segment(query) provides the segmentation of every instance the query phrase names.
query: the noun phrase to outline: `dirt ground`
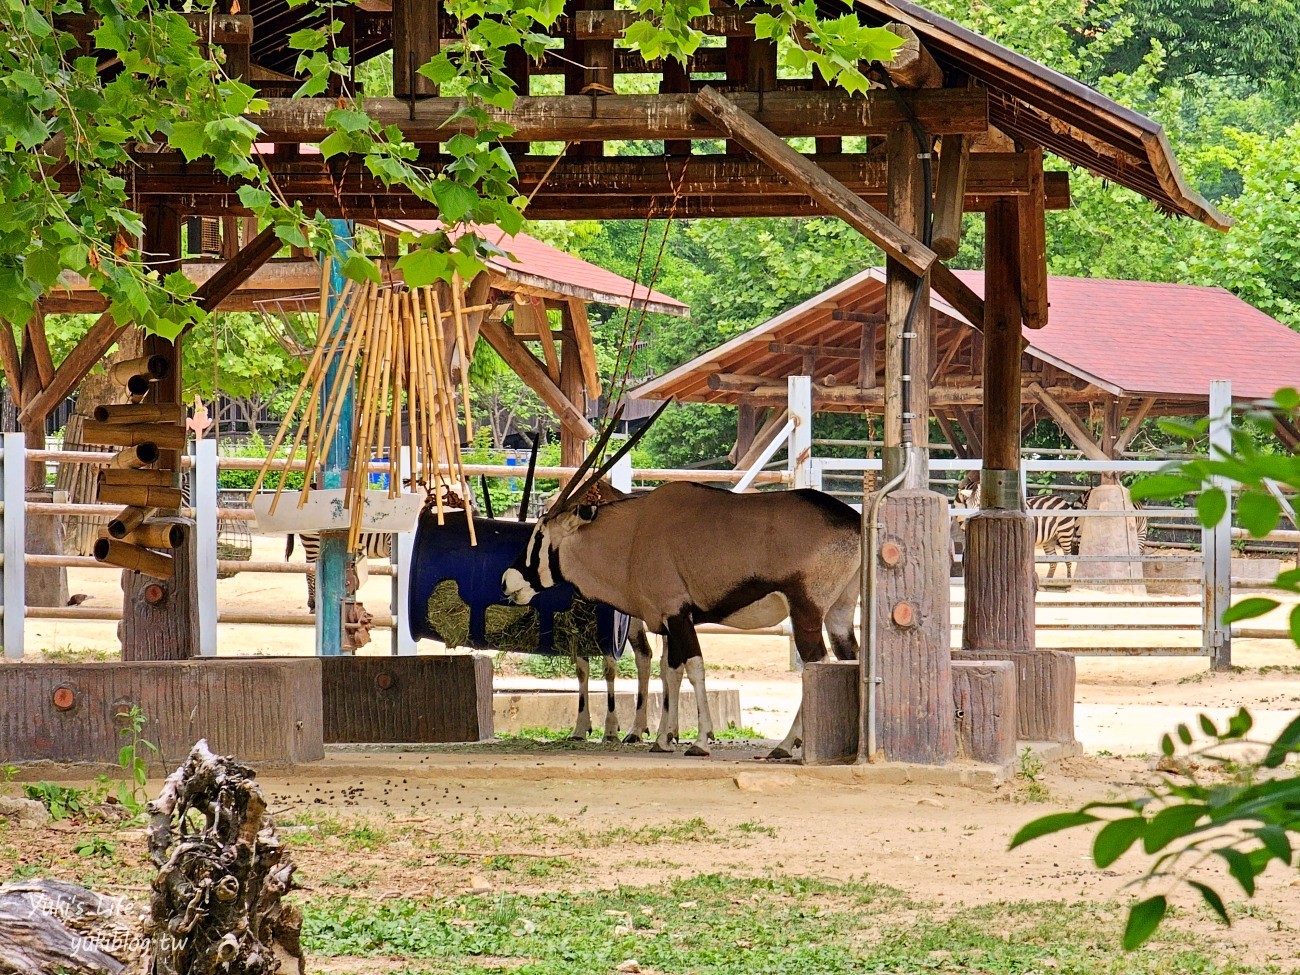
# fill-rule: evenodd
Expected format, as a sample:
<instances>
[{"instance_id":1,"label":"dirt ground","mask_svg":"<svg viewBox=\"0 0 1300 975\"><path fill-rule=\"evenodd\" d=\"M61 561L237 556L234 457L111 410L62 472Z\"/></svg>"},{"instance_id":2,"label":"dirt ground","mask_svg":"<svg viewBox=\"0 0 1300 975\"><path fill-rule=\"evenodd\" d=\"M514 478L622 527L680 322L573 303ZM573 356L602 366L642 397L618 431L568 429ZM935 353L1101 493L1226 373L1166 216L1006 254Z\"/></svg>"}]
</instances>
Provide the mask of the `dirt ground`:
<instances>
[{"instance_id":1,"label":"dirt ground","mask_svg":"<svg viewBox=\"0 0 1300 975\"><path fill-rule=\"evenodd\" d=\"M1134 795L1150 780L1159 735L1202 711L1221 717L1247 705L1266 735L1294 717L1300 697L1300 655L1287 640L1237 640L1234 647L1236 673L1209 674L1203 657L1079 657L1076 730L1088 753L991 791L917 784L867 785L803 777L752 761L763 750L753 743L727 743L710 760L656 759L640 747L525 743L453 750L355 752L332 750L324 764L288 774L270 770L261 778L282 823L286 824L312 895L351 893L372 898L457 896L473 890L522 893L664 884L676 878L715 873L786 875L886 883L939 910L1004 900L1125 901L1145 861L1129 856L1104 872L1090 865L1088 831L1067 832L1008 853L1009 836L1030 819L1092 800ZM784 638L704 638L710 681L740 688L745 723L767 738L783 735L799 693ZM1267 909L1252 906L1228 929L1218 928L1183 894L1184 923L1212 936L1225 958L1288 970L1300 963L1300 881L1273 868L1260 881ZM1199 608L1183 605L1099 608L1056 606L1098 594L1043 594L1039 620L1066 621L1070 629L1042 631L1042 646L1190 645L1200 639L1195 629L1138 637L1087 626L1118 621L1199 623ZM245 610L306 611L303 577L251 575L219 582L220 603ZM28 621L29 649L76 657L116 647L113 623ZM311 629L221 627L222 653L310 653ZM7 835L0 846L18 865L49 865L65 855L77 826L56 825ZM87 605L110 605L120 598L116 574L73 570L71 591L88 593ZM101 885L140 893L149 873L125 855L119 867L87 877ZM372 577L362 595L373 611L385 610L389 580ZM388 970L339 958L312 970L326 972ZM256 559L282 556L278 541L259 538ZM497 685L524 685L535 679L507 671ZM1288 606L1255 625L1284 625ZM1202 878L1230 891L1227 880L1209 868ZM387 653L387 634L380 632L368 652Z\"/></svg>"}]
</instances>

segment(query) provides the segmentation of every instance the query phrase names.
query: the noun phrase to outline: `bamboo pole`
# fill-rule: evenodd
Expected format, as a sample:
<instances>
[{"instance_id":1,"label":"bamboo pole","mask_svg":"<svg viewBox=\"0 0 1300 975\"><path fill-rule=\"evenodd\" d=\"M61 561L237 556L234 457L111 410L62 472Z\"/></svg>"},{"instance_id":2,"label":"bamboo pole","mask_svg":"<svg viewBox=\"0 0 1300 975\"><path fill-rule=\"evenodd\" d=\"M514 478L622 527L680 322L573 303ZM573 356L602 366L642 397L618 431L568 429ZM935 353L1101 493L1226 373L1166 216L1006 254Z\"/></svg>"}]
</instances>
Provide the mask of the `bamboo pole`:
<instances>
[{"instance_id":1,"label":"bamboo pole","mask_svg":"<svg viewBox=\"0 0 1300 975\"><path fill-rule=\"evenodd\" d=\"M286 413L264 463L250 492L250 499L260 488L292 422L292 418L306 390L311 384L312 378L328 344L326 337L336 324L350 300L353 282L349 280L345 285L334 314L323 328L318 330L318 340L312 356L304 371L303 377ZM290 454L290 460L296 452L296 446ZM285 479L282 473L281 485ZM325 322L323 314L320 321Z\"/></svg>"},{"instance_id":2,"label":"bamboo pole","mask_svg":"<svg viewBox=\"0 0 1300 975\"><path fill-rule=\"evenodd\" d=\"M116 385L128 385L133 377L140 376L150 383L166 378L170 371L170 362L164 355L152 354L116 363L109 369L109 377Z\"/></svg>"},{"instance_id":3,"label":"bamboo pole","mask_svg":"<svg viewBox=\"0 0 1300 975\"><path fill-rule=\"evenodd\" d=\"M101 423L87 420L83 425L82 439L84 443L107 446L132 447L150 443L165 449L178 449L184 446L186 432L184 428L152 423Z\"/></svg>"},{"instance_id":4,"label":"bamboo pole","mask_svg":"<svg viewBox=\"0 0 1300 975\"><path fill-rule=\"evenodd\" d=\"M143 403L139 404L103 405L95 407L93 411L93 419L99 423L116 425L136 423L163 423L174 424L183 421L185 414L185 407L178 403Z\"/></svg>"},{"instance_id":5,"label":"bamboo pole","mask_svg":"<svg viewBox=\"0 0 1300 975\"><path fill-rule=\"evenodd\" d=\"M125 468L104 468L99 471L99 485L124 485L158 487L174 487L173 479L175 472L163 470Z\"/></svg>"},{"instance_id":6,"label":"bamboo pole","mask_svg":"<svg viewBox=\"0 0 1300 975\"><path fill-rule=\"evenodd\" d=\"M461 495L467 522L467 528L471 545L476 545L476 535L471 506L468 500L468 487L463 471L463 460L461 452L459 431L456 427L456 411L454 401L454 391L447 380L446 373L443 369L440 393L440 413L443 417L442 427L450 441L449 460L453 457L458 489L457 493ZM436 363L441 370L447 362L441 343L441 327L435 327L429 331L435 345ZM435 310L438 314L437 322L441 321L441 310L436 290L432 296Z\"/></svg>"},{"instance_id":7,"label":"bamboo pole","mask_svg":"<svg viewBox=\"0 0 1300 975\"><path fill-rule=\"evenodd\" d=\"M454 274L452 287L453 317L457 347L459 351L460 383L465 423L466 439L473 441L472 418L469 397L469 370L472 353L468 341L468 331L463 303L464 293L464 286L459 274Z\"/></svg>"},{"instance_id":8,"label":"bamboo pole","mask_svg":"<svg viewBox=\"0 0 1300 975\"><path fill-rule=\"evenodd\" d=\"M109 535L115 539L122 539L135 530L143 523L152 509L141 507L129 506L124 509L116 516L109 521L107 528Z\"/></svg>"},{"instance_id":9,"label":"bamboo pole","mask_svg":"<svg viewBox=\"0 0 1300 975\"><path fill-rule=\"evenodd\" d=\"M165 508L180 508L182 501L182 492L178 488L137 485L116 485L100 484L99 489L99 500L104 503L125 505L142 508L154 507Z\"/></svg>"},{"instance_id":10,"label":"bamboo pole","mask_svg":"<svg viewBox=\"0 0 1300 975\"><path fill-rule=\"evenodd\" d=\"M425 481L434 494L439 524L443 524L445 515L441 473L442 465L441 457L445 454L449 471L454 465L454 457L445 438L441 392L443 383L441 358L437 353L439 344L433 333L439 327L440 311L435 290L430 286L424 290L428 326L416 328L415 338L424 368L425 387L423 420L427 439L435 446L434 455L440 458Z\"/></svg>"},{"instance_id":11,"label":"bamboo pole","mask_svg":"<svg viewBox=\"0 0 1300 975\"><path fill-rule=\"evenodd\" d=\"M95 541L93 553L95 559L121 568L136 571L154 578L165 580L171 579L174 572L174 563L173 558L130 543L106 538L102 538Z\"/></svg>"},{"instance_id":12,"label":"bamboo pole","mask_svg":"<svg viewBox=\"0 0 1300 975\"><path fill-rule=\"evenodd\" d=\"M161 453L156 444L151 441L131 447L126 447L113 456L107 465L109 469L138 469L157 462Z\"/></svg>"},{"instance_id":13,"label":"bamboo pole","mask_svg":"<svg viewBox=\"0 0 1300 975\"><path fill-rule=\"evenodd\" d=\"M174 549L183 543L184 533L183 527L175 522L146 522L120 540L141 547ZM101 529L97 537L112 539L107 526Z\"/></svg>"},{"instance_id":14,"label":"bamboo pole","mask_svg":"<svg viewBox=\"0 0 1300 975\"><path fill-rule=\"evenodd\" d=\"M423 330L423 317L417 304L412 320L411 337L415 370L411 378L411 389L418 394L418 412L413 416L412 427L419 430L424 449L420 457L422 467L419 478L433 496L438 524L445 525L445 514L442 495L437 482L441 461L441 453L438 440L431 433L429 391L430 383L436 383L436 376L432 364L427 359L427 347L421 338ZM432 305L430 299L430 290L427 286L419 292L420 303L432 316Z\"/></svg>"}]
</instances>

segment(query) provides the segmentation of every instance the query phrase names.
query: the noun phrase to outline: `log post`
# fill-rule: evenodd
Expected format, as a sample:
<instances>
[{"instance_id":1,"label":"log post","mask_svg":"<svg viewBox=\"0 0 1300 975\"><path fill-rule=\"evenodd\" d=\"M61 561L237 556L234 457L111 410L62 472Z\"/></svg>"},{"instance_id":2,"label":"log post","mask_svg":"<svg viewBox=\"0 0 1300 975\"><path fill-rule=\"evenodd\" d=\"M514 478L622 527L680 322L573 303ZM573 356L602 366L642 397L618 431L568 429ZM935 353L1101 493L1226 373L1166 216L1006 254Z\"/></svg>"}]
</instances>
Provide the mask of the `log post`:
<instances>
[{"instance_id":1,"label":"log post","mask_svg":"<svg viewBox=\"0 0 1300 975\"><path fill-rule=\"evenodd\" d=\"M440 45L440 4L434 0L394 0L392 7L393 37L393 69L394 95L399 98L436 95L437 88L430 79L418 73L418 69L438 53Z\"/></svg>"},{"instance_id":2,"label":"log post","mask_svg":"<svg viewBox=\"0 0 1300 975\"><path fill-rule=\"evenodd\" d=\"M957 756L953 700L948 568L949 520L946 498L935 492L905 489L892 493L883 504L875 599L879 640L879 746L887 760L942 764Z\"/></svg>"},{"instance_id":3,"label":"log post","mask_svg":"<svg viewBox=\"0 0 1300 975\"><path fill-rule=\"evenodd\" d=\"M566 400L579 408L585 405L585 386L579 346L573 331L570 317L566 314L564 318L565 330L561 333L560 390ZM576 433L570 425L562 425L560 431L561 453L561 466L579 466L587 453L587 440ZM543 315L543 327L549 330L550 326Z\"/></svg>"},{"instance_id":4,"label":"log post","mask_svg":"<svg viewBox=\"0 0 1300 975\"><path fill-rule=\"evenodd\" d=\"M123 618L119 626L123 661L183 660L198 656L198 592L195 525L188 519L166 518L156 520L150 524L164 523L173 526L172 537L175 541L179 530L179 543L171 546L172 578L163 580L141 571L124 571L121 576L124 595Z\"/></svg>"}]
</instances>

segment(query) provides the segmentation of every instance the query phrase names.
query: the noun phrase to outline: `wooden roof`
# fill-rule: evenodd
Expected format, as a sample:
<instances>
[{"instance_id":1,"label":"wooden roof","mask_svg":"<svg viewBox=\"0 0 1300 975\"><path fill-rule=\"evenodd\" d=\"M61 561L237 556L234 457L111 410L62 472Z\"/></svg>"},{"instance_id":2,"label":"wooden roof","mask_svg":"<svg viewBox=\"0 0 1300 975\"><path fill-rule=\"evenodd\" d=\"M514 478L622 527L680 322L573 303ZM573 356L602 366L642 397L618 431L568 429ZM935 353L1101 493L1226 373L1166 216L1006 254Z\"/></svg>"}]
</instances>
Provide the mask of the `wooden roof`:
<instances>
[{"instance_id":1,"label":"wooden roof","mask_svg":"<svg viewBox=\"0 0 1300 975\"><path fill-rule=\"evenodd\" d=\"M1300 381L1300 335L1221 288L1148 282L1052 277L1048 287L1053 297L1051 324L1040 330L1025 329L1025 386L1037 382L1062 400L1087 401L1107 397L1156 400L1156 408L1174 412L1203 410L1211 380L1231 379L1235 397L1256 400ZM882 328L871 320L884 311L884 271L871 267L630 392L633 398L726 404L782 398L788 376L811 374L815 382L815 407L829 411L878 411L879 390L872 377L883 374ZM938 368L931 378L934 405L978 406L980 397L978 333L952 306L932 294ZM864 331L874 345L865 388L859 382ZM960 270L957 274L977 293L983 294L983 272Z\"/></svg>"}]
</instances>

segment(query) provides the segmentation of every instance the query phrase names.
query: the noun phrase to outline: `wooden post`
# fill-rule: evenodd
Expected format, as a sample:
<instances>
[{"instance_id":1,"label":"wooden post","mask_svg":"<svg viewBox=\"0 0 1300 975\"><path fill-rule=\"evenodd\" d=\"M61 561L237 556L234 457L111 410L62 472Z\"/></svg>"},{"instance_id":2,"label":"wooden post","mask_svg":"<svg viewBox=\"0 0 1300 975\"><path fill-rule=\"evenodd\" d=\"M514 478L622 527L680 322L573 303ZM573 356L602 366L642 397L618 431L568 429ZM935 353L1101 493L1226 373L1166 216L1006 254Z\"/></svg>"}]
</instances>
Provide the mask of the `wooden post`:
<instances>
[{"instance_id":1,"label":"wooden post","mask_svg":"<svg viewBox=\"0 0 1300 975\"><path fill-rule=\"evenodd\" d=\"M904 429L910 430L911 452L911 473L903 487L924 490L928 487L928 464L929 370L931 322L928 275L919 275L892 257L887 257L885 295L887 321L885 343L884 479L889 481L903 466ZM888 136L889 217L904 233L915 236L922 234L923 180L918 154L922 151L911 128L901 125ZM903 411L903 376L910 375L910 392L906 415ZM904 334L909 332L913 335L908 344L910 363L904 368ZM915 305L915 311L909 321L909 312Z\"/></svg>"},{"instance_id":2,"label":"wooden post","mask_svg":"<svg viewBox=\"0 0 1300 975\"><path fill-rule=\"evenodd\" d=\"M1034 594L1034 524L1023 508L1020 483L1021 379L1021 316L1017 221L1014 203L998 203L986 216L985 316L983 325L984 409L983 443L984 469L981 478L981 512L967 521L964 563L966 586L963 645L966 650L1030 650L1035 646Z\"/></svg>"},{"instance_id":3,"label":"wooden post","mask_svg":"<svg viewBox=\"0 0 1300 975\"><path fill-rule=\"evenodd\" d=\"M888 760L941 764L957 757L951 667L951 631L949 615L949 519L946 499L936 492L906 489L894 492L883 502L875 602L879 629L879 746Z\"/></svg>"},{"instance_id":4,"label":"wooden post","mask_svg":"<svg viewBox=\"0 0 1300 975\"><path fill-rule=\"evenodd\" d=\"M393 41L393 69L394 95L400 98L437 95L437 87L426 77L418 73L418 69L438 53L440 45L440 31L439 16L441 4L435 0L393 0L392 9Z\"/></svg>"},{"instance_id":5,"label":"wooden post","mask_svg":"<svg viewBox=\"0 0 1300 975\"><path fill-rule=\"evenodd\" d=\"M759 408L752 404L741 402L737 410L737 438L731 455L733 461L745 455L753 444L758 428Z\"/></svg>"},{"instance_id":6,"label":"wooden post","mask_svg":"<svg viewBox=\"0 0 1300 975\"><path fill-rule=\"evenodd\" d=\"M181 543L171 550L173 575L169 580L159 580L141 572L125 571L121 574L124 595L123 618L119 627L123 661L183 660L199 654L198 636L200 632L195 523L187 519L156 519L178 526L184 534Z\"/></svg>"},{"instance_id":7,"label":"wooden post","mask_svg":"<svg viewBox=\"0 0 1300 975\"><path fill-rule=\"evenodd\" d=\"M560 390L566 400L580 409L585 403L584 380L579 346L570 326L561 333ZM574 431L571 425L561 425L560 437L561 443L561 466L579 466L587 453L587 440ZM549 322L542 326L549 330Z\"/></svg>"}]
</instances>

